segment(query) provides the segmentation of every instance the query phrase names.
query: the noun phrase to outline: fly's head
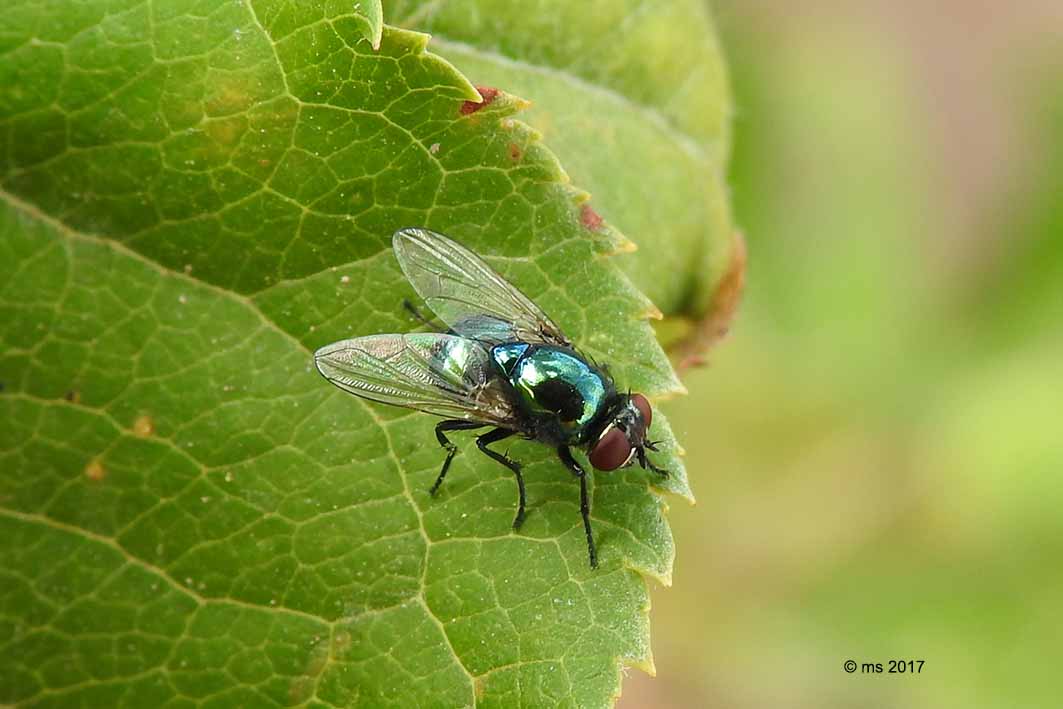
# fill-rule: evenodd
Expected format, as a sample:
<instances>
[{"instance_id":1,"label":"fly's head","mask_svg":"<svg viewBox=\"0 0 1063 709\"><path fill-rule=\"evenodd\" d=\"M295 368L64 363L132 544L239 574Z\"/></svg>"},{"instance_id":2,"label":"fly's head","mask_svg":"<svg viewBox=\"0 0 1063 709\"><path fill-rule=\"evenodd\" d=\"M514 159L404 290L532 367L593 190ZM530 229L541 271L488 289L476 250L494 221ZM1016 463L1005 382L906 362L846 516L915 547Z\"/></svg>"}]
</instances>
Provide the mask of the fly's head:
<instances>
[{"instance_id":1,"label":"fly's head","mask_svg":"<svg viewBox=\"0 0 1063 709\"><path fill-rule=\"evenodd\" d=\"M667 472L657 467L647 459L646 450L657 451L656 442L648 440L647 433L652 421L652 409L648 401L643 395L637 393L619 396L605 427L595 441L589 445L589 458L591 463L597 470L610 471L627 466L637 459L642 468L648 468L665 477Z\"/></svg>"}]
</instances>

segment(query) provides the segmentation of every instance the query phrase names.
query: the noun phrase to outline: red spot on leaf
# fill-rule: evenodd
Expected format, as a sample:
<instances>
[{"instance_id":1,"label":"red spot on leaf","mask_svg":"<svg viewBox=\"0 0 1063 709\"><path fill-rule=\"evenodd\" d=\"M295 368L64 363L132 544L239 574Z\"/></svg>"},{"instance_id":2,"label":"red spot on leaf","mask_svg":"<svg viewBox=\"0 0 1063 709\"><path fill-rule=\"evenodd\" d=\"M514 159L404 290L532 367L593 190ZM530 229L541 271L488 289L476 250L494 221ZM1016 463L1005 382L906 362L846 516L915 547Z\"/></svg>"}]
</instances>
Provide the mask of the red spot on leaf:
<instances>
[{"instance_id":1,"label":"red spot on leaf","mask_svg":"<svg viewBox=\"0 0 1063 709\"><path fill-rule=\"evenodd\" d=\"M513 162L519 162L522 157L522 149L515 143L510 143L508 146L508 154L510 158Z\"/></svg>"},{"instance_id":2,"label":"red spot on leaf","mask_svg":"<svg viewBox=\"0 0 1063 709\"><path fill-rule=\"evenodd\" d=\"M467 101L463 102L459 112L463 115L468 115L476 112L493 102L499 93L498 89L490 87L483 87L477 86L476 88L480 95L482 100L481 102Z\"/></svg>"},{"instance_id":3,"label":"red spot on leaf","mask_svg":"<svg viewBox=\"0 0 1063 709\"><path fill-rule=\"evenodd\" d=\"M583 226L590 230L597 230L603 225L603 218L593 209L589 203L586 203L581 206L580 215L580 221Z\"/></svg>"}]
</instances>

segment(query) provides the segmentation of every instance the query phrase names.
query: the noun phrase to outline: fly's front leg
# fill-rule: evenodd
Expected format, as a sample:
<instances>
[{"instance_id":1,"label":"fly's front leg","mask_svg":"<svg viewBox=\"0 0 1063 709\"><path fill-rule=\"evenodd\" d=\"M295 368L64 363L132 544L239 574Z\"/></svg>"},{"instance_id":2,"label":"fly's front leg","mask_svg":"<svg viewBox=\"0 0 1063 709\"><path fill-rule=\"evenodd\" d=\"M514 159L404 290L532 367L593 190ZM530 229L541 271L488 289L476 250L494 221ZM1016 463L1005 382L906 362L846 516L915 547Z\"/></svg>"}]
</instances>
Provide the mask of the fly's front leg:
<instances>
[{"instance_id":1,"label":"fly's front leg","mask_svg":"<svg viewBox=\"0 0 1063 709\"><path fill-rule=\"evenodd\" d=\"M589 515L590 509L587 486L586 473L574 458L567 446L559 446L557 452L561 462L580 480L580 510L584 526L589 556L590 565L593 569L598 567L597 555Z\"/></svg>"},{"instance_id":2,"label":"fly's front leg","mask_svg":"<svg viewBox=\"0 0 1063 709\"><path fill-rule=\"evenodd\" d=\"M663 479L667 479L670 475L669 471L661 468L653 464L647 456L643 447L638 447L636 452L640 465L643 469L649 469ZM654 442L647 442L644 447L656 451L657 449Z\"/></svg>"},{"instance_id":3,"label":"fly's front leg","mask_svg":"<svg viewBox=\"0 0 1063 709\"><path fill-rule=\"evenodd\" d=\"M430 495L434 496L442 483L446 475L452 460L457 451L457 446L445 436L444 431L469 430L484 427L481 423L463 420L445 420L438 423L435 428L435 434L440 445L448 451L441 469L435 482L430 489Z\"/></svg>"},{"instance_id":4,"label":"fly's front leg","mask_svg":"<svg viewBox=\"0 0 1063 709\"><path fill-rule=\"evenodd\" d=\"M497 428L476 438L477 445L484 454L507 467L514 473L518 485L519 499L517 514L513 522L513 529L519 529L524 520L526 499L525 488L520 464L503 455L486 447L490 444L509 437L515 435L516 431Z\"/></svg>"}]
</instances>

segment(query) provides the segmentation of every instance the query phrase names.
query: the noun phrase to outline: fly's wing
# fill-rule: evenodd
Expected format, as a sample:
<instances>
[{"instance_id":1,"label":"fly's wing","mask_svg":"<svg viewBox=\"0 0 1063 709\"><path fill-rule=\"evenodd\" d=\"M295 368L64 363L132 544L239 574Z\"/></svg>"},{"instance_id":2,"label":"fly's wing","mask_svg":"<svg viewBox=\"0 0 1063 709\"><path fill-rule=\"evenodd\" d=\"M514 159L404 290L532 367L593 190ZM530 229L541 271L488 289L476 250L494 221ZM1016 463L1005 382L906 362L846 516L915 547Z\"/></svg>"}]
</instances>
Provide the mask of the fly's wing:
<instances>
[{"instance_id":1,"label":"fly's wing","mask_svg":"<svg viewBox=\"0 0 1063 709\"><path fill-rule=\"evenodd\" d=\"M425 229L409 228L395 232L393 246L396 257L408 280L430 309L456 333L474 339L493 344L510 341L535 342L568 347L573 346L560 329L541 309L515 287L496 273L477 255L443 235Z\"/></svg>"},{"instance_id":2,"label":"fly's wing","mask_svg":"<svg viewBox=\"0 0 1063 709\"><path fill-rule=\"evenodd\" d=\"M314 357L318 371L334 385L352 394L375 401L422 411L451 419L462 419L515 428L515 411L499 378L494 375L489 359L489 351L479 342L452 335L435 333L377 335L345 340L328 345L316 351Z\"/></svg>"}]
</instances>

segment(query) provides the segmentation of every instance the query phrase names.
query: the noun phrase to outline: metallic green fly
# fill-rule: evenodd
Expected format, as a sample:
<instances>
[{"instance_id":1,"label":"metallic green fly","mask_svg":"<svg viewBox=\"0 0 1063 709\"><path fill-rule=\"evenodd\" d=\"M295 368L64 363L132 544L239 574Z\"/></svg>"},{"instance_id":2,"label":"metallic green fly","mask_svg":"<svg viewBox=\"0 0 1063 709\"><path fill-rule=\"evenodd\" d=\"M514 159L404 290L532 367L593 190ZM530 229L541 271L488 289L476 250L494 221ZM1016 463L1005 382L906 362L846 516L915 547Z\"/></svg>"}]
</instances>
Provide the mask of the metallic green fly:
<instances>
[{"instance_id":1,"label":"metallic green fly","mask_svg":"<svg viewBox=\"0 0 1063 709\"><path fill-rule=\"evenodd\" d=\"M520 464L488 446L515 435L549 445L580 483L580 505L591 567L597 567L597 555L590 520L586 474L569 449L583 446L596 470L609 471L637 462L661 476L669 474L649 461L645 452L658 450L646 436L653 412L644 395L619 393L610 374L580 353L543 311L472 252L441 234L410 227L393 236L393 251L407 279L428 307L450 329L446 332L372 335L333 343L315 352L316 367L327 380L343 390L370 400L422 411L444 418L435 426L436 439L447 452L431 494L439 490L457 449L445 432L492 427L475 439L480 451L514 472L520 496L513 527L518 530L525 517L525 488ZM410 304L408 308L426 322Z\"/></svg>"}]
</instances>

